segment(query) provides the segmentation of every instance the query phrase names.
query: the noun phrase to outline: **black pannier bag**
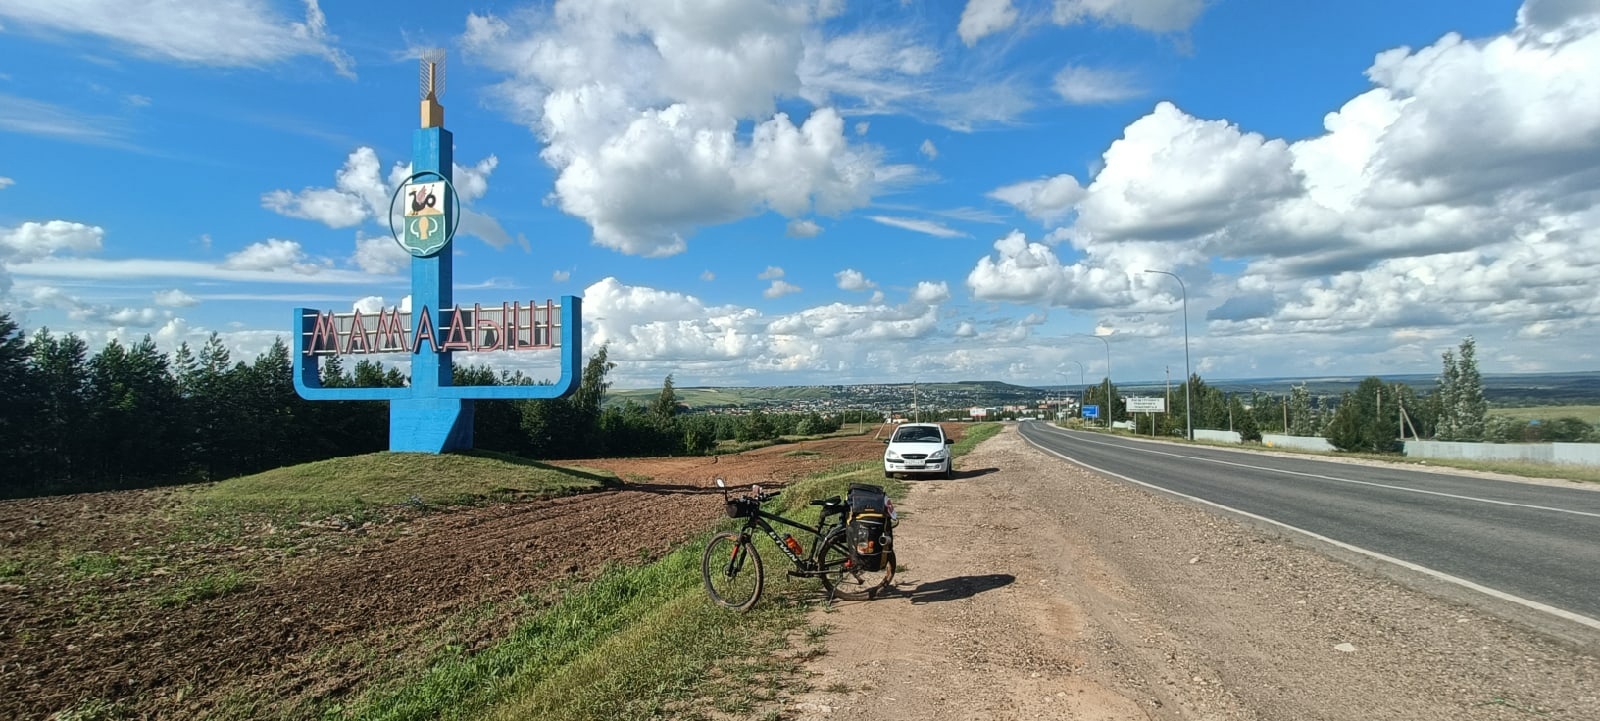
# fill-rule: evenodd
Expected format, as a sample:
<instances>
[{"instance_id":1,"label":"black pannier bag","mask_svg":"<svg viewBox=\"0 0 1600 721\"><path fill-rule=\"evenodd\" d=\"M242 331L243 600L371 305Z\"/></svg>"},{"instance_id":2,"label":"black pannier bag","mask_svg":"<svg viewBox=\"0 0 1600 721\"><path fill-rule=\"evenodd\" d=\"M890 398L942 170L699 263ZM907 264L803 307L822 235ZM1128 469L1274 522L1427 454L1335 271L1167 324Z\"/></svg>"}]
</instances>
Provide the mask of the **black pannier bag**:
<instances>
[{"instance_id":1,"label":"black pannier bag","mask_svg":"<svg viewBox=\"0 0 1600 721\"><path fill-rule=\"evenodd\" d=\"M866 571L877 571L882 568L885 554L889 551L892 544L891 521L887 496L880 486L869 484L851 484L848 494L849 512L847 519L847 539L852 563Z\"/></svg>"}]
</instances>

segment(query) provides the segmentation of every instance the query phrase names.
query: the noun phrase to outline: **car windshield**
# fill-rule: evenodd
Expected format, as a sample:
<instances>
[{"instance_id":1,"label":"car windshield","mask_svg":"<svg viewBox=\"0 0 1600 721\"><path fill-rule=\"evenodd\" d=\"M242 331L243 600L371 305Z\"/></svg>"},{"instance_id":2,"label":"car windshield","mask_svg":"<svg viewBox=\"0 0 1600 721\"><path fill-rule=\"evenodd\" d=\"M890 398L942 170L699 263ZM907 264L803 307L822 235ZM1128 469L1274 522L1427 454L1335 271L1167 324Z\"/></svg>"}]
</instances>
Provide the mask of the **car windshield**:
<instances>
[{"instance_id":1,"label":"car windshield","mask_svg":"<svg viewBox=\"0 0 1600 721\"><path fill-rule=\"evenodd\" d=\"M938 429L932 428L901 428L896 433L893 440L897 442L941 442L942 438Z\"/></svg>"}]
</instances>

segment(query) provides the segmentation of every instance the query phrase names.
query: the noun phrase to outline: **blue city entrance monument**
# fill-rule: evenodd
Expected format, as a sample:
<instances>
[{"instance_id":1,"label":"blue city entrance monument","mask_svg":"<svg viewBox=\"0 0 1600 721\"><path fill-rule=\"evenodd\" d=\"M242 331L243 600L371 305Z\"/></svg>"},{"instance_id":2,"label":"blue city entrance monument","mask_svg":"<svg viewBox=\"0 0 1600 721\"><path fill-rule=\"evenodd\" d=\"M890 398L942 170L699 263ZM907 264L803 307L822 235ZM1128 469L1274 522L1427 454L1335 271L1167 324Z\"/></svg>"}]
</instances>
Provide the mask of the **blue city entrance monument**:
<instances>
[{"instance_id":1,"label":"blue city entrance monument","mask_svg":"<svg viewBox=\"0 0 1600 721\"><path fill-rule=\"evenodd\" d=\"M411 312L389 307L369 314L295 308L293 326L298 342L294 358L294 384L300 396L309 400L366 400L390 402L390 450L433 453L470 449L473 445L473 403L475 399L549 399L570 396L578 386L581 361L581 298L566 295L555 301L502 302L498 307L477 304L465 309L454 303L451 243L460 214L452 179L452 134L443 127L443 108L437 101L443 90L443 51L432 51L423 57L421 72L421 127L412 134L412 175L397 188L391 202L390 224L395 240L411 254ZM466 387L452 385L454 351L556 352L562 373L553 385ZM320 381L320 358L327 355L410 354L410 385L402 388L324 388Z\"/></svg>"}]
</instances>

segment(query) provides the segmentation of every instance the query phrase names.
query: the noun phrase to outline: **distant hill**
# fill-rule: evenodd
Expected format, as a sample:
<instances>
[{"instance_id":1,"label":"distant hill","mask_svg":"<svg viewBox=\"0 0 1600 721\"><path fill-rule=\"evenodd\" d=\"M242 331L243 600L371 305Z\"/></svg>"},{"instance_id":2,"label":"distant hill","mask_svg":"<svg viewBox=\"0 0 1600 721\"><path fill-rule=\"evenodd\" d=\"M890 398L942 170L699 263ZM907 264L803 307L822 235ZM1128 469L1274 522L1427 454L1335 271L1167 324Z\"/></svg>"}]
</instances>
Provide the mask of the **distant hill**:
<instances>
[{"instance_id":1,"label":"distant hill","mask_svg":"<svg viewBox=\"0 0 1600 721\"><path fill-rule=\"evenodd\" d=\"M916 405L926 408L951 408L1029 403L1043 396L1046 390L994 381L961 381L952 383L856 384L848 385L727 387L675 387L674 393L679 403L693 410L739 409L838 410L855 408L900 409ZM608 406L632 402L646 406L659 396L660 389L609 390L606 400Z\"/></svg>"},{"instance_id":2,"label":"distant hill","mask_svg":"<svg viewBox=\"0 0 1600 721\"><path fill-rule=\"evenodd\" d=\"M794 410L839 410L852 408L907 409L914 403L924 408L989 407L1030 403L1054 393L1082 391L1083 384L1025 386L996 381L964 381L949 383L908 383L796 386L713 387L675 387L678 402L693 410L743 409ZM1485 395L1493 406L1600 404L1600 371L1561 373L1484 374ZM1207 384L1230 393L1260 392L1280 396L1303 383L1314 396L1335 396L1356 388L1366 375L1207 380ZM607 395L606 405L620 405L630 401L646 406L657 398L660 389L611 390ZM1378 375L1386 382L1407 384L1423 395L1433 392L1438 380L1435 374ZM1123 395L1155 395L1165 392L1166 381L1133 381L1113 379ZM1180 379L1172 387L1181 388Z\"/></svg>"}]
</instances>

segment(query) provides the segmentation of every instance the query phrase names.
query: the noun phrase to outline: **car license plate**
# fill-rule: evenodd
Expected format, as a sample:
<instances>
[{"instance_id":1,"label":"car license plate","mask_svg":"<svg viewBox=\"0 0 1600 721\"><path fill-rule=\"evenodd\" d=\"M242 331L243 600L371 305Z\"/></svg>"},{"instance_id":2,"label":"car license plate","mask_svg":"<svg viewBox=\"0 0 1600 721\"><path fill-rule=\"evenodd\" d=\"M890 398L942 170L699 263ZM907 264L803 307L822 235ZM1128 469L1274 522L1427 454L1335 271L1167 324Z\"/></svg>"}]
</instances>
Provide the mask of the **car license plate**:
<instances>
[{"instance_id":1,"label":"car license plate","mask_svg":"<svg viewBox=\"0 0 1600 721\"><path fill-rule=\"evenodd\" d=\"M905 467L909 470L917 470L924 469L925 466L921 464L907 464Z\"/></svg>"}]
</instances>

